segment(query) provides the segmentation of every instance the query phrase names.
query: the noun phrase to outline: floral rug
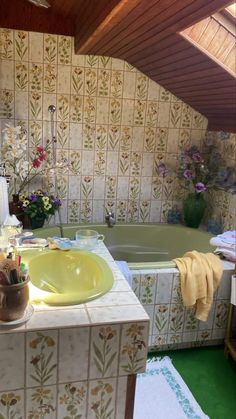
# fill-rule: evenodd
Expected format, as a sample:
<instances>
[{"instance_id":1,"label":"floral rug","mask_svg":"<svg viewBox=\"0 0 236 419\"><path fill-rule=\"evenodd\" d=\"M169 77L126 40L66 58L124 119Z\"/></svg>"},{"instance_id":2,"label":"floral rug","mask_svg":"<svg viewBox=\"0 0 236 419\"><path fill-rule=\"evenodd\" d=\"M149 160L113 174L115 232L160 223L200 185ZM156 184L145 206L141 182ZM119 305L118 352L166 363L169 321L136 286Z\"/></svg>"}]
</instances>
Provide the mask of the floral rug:
<instances>
[{"instance_id":1,"label":"floral rug","mask_svg":"<svg viewBox=\"0 0 236 419\"><path fill-rule=\"evenodd\" d=\"M174 367L169 357L152 359L148 362L146 372L142 374L138 374L136 386L136 390L134 412L134 419L210 419L203 412L185 383Z\"/></svg>"}]
</instances>

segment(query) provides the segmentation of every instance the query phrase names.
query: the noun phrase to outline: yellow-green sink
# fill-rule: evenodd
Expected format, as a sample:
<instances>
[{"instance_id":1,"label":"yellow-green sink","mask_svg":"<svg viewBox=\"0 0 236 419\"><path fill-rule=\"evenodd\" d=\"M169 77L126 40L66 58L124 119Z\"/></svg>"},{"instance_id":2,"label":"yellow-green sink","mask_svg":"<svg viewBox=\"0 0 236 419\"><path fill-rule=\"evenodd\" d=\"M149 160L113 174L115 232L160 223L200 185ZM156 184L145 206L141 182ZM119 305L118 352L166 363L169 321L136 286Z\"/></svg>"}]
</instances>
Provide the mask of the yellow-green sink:
<instances>
[{"instance_id":1,"label":"yellow-green sink","mask_svg":"<svg viewBox=\"0 0 236 419\"><path fill-rule=\"evenodd\" d=\"M31 279L30 290L30 300L34 303L39 303L43 302L50 305L70 305L84 303L96 298L104 294L110 290L113 284L113 276L112 272L105 261L100 257L90 252L75 250L64 251L48 249L40 252L32 250L22 252L22 260L29 266L29 274Z\"/></svg>"}]
</instances>

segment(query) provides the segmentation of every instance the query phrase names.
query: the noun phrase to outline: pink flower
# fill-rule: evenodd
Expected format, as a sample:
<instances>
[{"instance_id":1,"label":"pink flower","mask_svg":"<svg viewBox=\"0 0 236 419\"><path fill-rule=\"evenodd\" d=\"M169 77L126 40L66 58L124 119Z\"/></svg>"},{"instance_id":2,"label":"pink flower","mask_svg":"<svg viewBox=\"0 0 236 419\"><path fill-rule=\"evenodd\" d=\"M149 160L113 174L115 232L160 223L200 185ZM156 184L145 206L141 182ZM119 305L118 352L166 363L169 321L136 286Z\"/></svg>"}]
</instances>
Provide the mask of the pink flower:
<instances>
[{"instance_id":1,"label":"pink flower","mask_svg":"<svg viewBox=\"0 0 236 419\"><path fill-rule=\"evenodd\" d=\"M188 179L192 179L193 178L193 174L191 170L187 169L186 169L183 174L184 177Z\"/></svg>"},{"instance_id":2,"label":"pink flower","mask_svg":"<svg viewBox=\"0 0 236 419\"><path fill-rule=\"evenodd\" d=\"M38 159L34 159L33 162L33 167L35 168L39 168L41 164L40 160Z\"/></svg>"},{"instance_id":3,"label":"pink flower","mask_svg":"<svg viewBox=\"0 0 236 419\"><path fill-rule=\"evenodd\" d=\"M193 161L197 162L201 162L202 161L202 157L201 157L200 153L196 152L191 155L193 156L191 156Z\"/></svg>"},{"instance_id":4,"label":"pink flower","mask_svg":"<svg viewBox=\"0 0 236 419\"><path fill-rule=\"evenodd\" d=\"M41 154L42 153L44 152L44 148L41 146L37 146L36 151L37 149L37 152Z\"/></svg>"}]
</instances>

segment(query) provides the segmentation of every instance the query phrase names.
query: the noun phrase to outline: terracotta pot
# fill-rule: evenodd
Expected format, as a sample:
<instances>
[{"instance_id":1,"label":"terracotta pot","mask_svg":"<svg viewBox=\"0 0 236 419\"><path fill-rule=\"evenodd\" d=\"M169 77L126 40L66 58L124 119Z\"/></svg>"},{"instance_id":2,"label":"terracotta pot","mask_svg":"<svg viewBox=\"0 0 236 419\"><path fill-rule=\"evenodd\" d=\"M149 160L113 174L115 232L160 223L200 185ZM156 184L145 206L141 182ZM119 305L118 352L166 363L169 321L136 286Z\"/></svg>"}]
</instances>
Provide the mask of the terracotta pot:
<instances>
[{"instance_id":1,"label":"terracotta pot","mask_svg":"<svg viewBox=\"0 0 236 419\"><path fill-rule=\"evenodd\" d=\"M18 284L8 285L0 285L0 320L8 322L9 321L19 320L23 316L29 300L29 286L28 288L29 277L23 282Z\"/></svg>"}]
</instances>

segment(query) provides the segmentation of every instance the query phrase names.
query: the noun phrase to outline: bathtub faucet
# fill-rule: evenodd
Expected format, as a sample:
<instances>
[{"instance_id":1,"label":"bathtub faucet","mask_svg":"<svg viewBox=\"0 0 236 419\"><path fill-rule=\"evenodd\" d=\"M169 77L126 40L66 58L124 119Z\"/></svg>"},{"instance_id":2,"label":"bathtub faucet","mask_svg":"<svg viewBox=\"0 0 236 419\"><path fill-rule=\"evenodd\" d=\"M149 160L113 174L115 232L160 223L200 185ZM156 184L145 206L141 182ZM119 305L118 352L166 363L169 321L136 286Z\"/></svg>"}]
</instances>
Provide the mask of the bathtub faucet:
<instances>
[{"instance_id":1,"label":"bathtub faucet","mask_svg":"<svg viewBox=\"0 0 236 419\"><path fill-rule=\"evenodd\" d=\"M115 224L115 216L113 212L109 211L105 217L105 220L108 226L109 227L113 227Z\"/></svg>"}]
</instances>

